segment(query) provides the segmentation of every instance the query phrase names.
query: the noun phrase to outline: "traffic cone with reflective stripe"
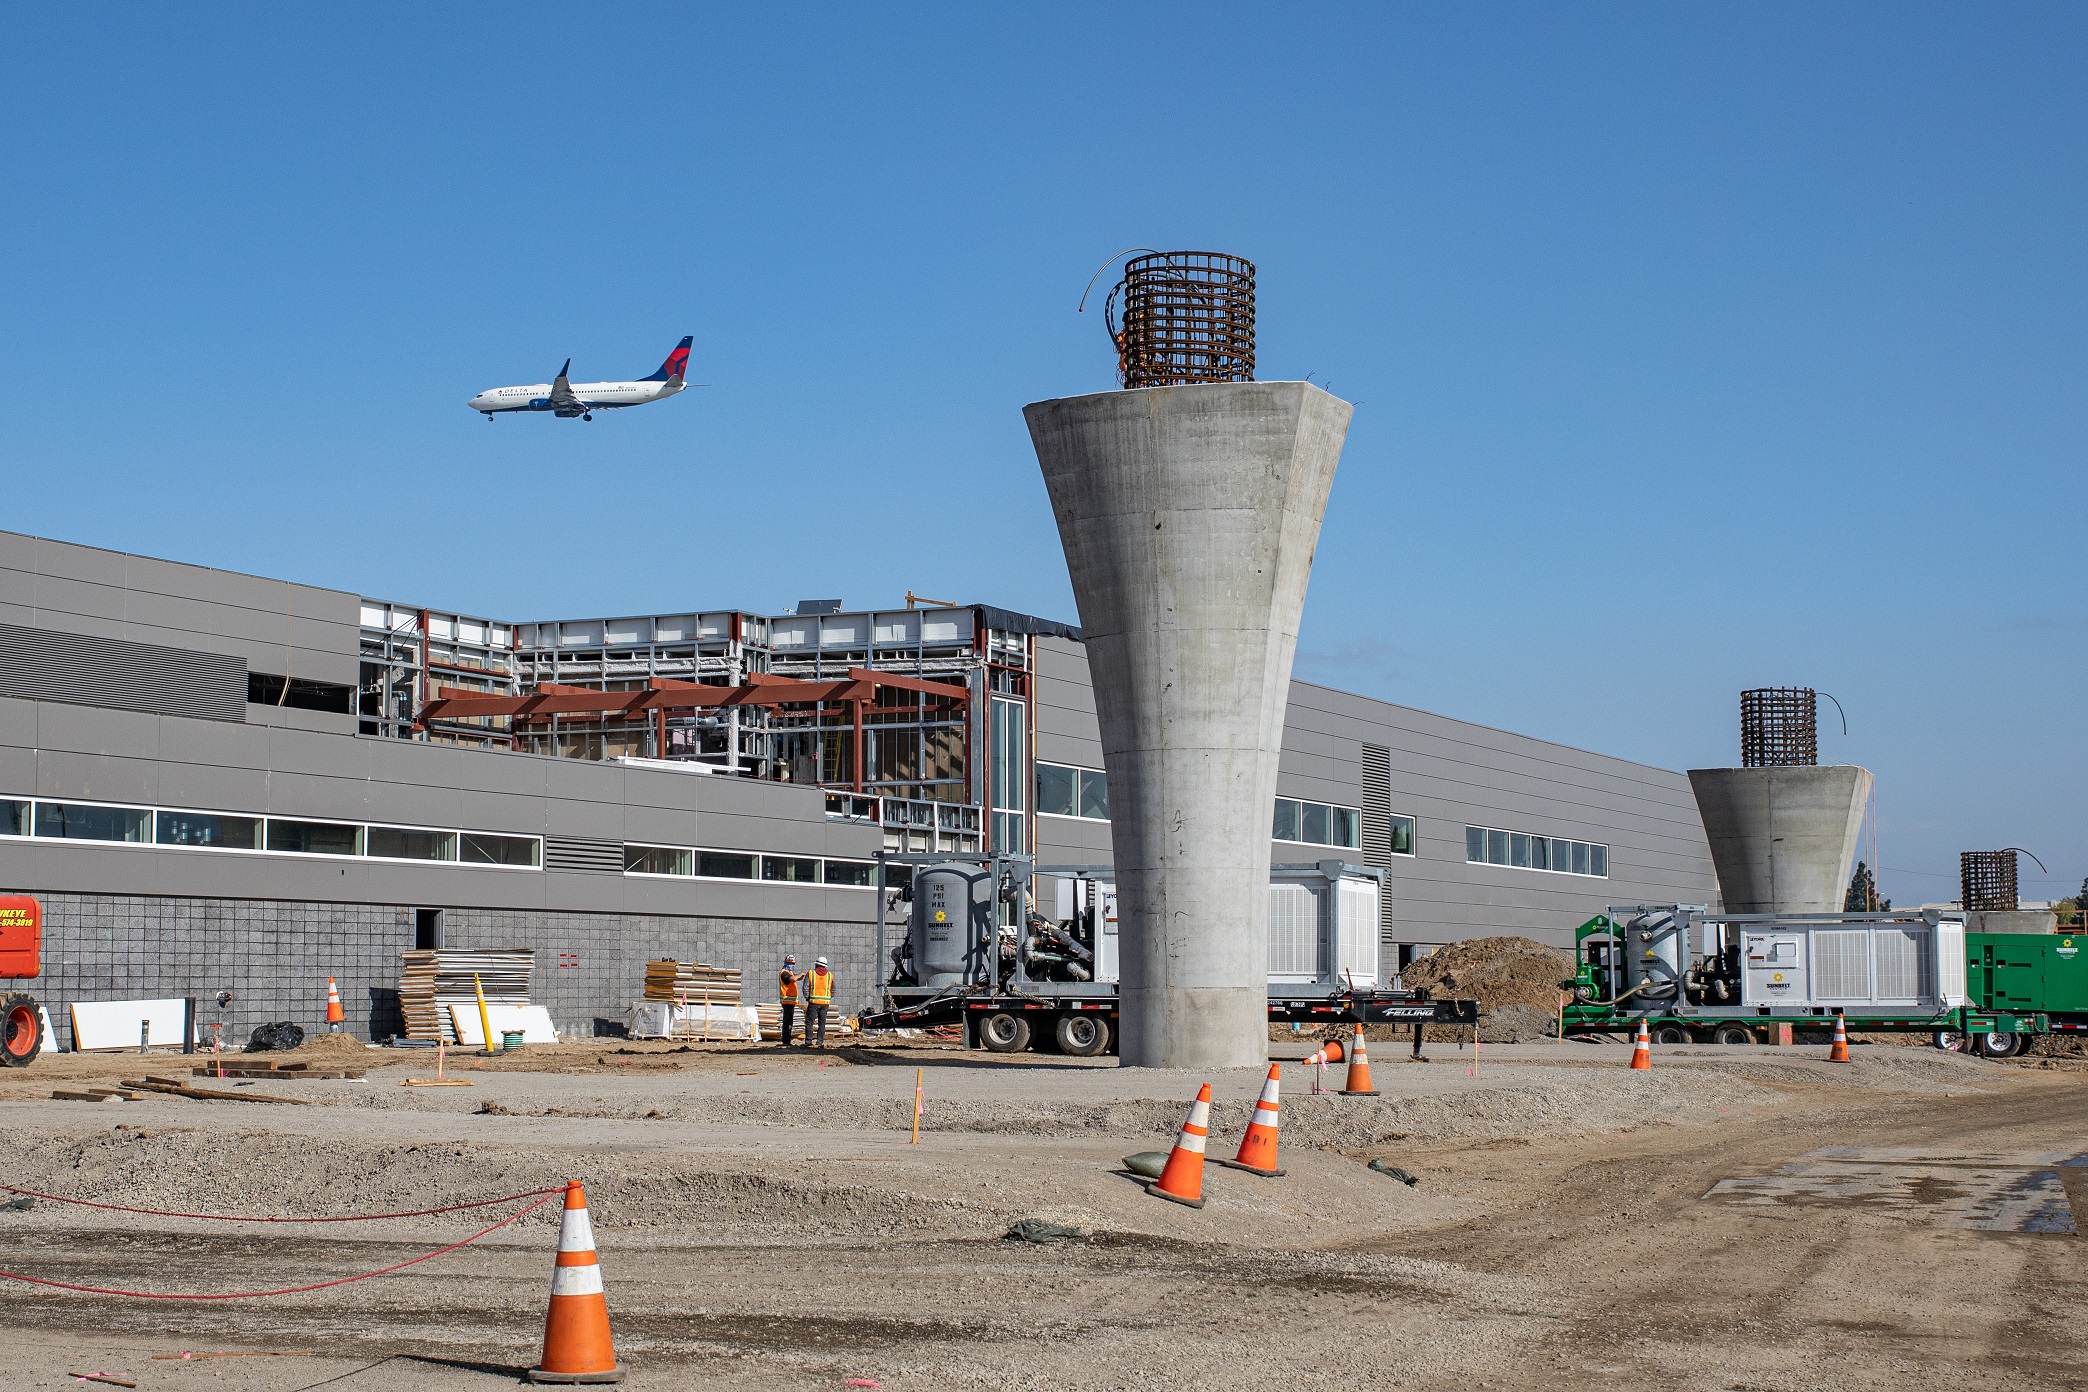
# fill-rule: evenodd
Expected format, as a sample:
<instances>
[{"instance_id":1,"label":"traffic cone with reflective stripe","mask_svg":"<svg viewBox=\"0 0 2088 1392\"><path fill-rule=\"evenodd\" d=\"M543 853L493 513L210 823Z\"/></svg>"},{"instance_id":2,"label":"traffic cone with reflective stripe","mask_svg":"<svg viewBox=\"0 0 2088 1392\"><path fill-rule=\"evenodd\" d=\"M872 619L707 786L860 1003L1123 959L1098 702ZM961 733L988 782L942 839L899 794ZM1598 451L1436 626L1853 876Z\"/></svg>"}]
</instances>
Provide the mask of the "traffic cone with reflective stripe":
<instances>
[{"instance_id":1,"label":"traffic cone with reflective stripe","mask_svg":"<svg viewBox=\"0 0 2088 1392\"><path fill-rule=\"evenodd\" d=\"M1237 1154L1233 1160L1220 1160L1216 1163L1266 1177L1282 1177L1286 1172L1276 1166L1280 1125L1278 1108L1280 1064L1272 1064Z\"/></svg>"},{"instance_id":2,"label":"traffic cone with reflective stripe","mask_svg":"<svg viewBox=\"0 0 2088 1392\"><path fill-rule=\"evenodd\" d=\"M335 978L329 975L327 994L326 1021L330 1032L337 1032L344 1019L344 1014Z\"/></svg>"},{"instance_id":3,"label":"traffic cone with reflective stripe","mask_svg":"<svg viewBox=\"0 0 2088 1392\"><path fill-rule=\"evenodd\" d=\"M1629 1067L1634 1070L1651 1070L1650 1047L1650 1036L1647 1020L1641 1018Z\"/></svg>"},{"instance_id":4,"label":"traffic cone with reflective stripe","mask_svg":"<svg viewBox=\"0 0 2088 1392\"><path fill-rule=\"evenodd\" d=\"M1200 1192L1207 1137L1211 1092L1210 1084L1203 1084L1191 1108L1159 1178L1147 1186L1147 1193L1193 1208L1202 1208L1206 1202Z\"/></svg>"},{"instance_id":5,"label":"traffic cone with reflective stripe","mask_svg":"<svg viewBox=\"0 0 2088 1392\"><path fill-rule=\"evenodd\" d=\"M1844 1016L1837 1010L1828 1061L1833 1062L1846 1063L1851 1062Z\"/></svg>"},{"instance_id":6,"label":"traffic cone with reflective stripe","mask_svg":"<svg viewBox=\"0 0 2088 1392\"><path fill-rule=\"evenodd\" d=\"M1347 1077L1341 1094L1351 1096L1378 1096L1371 1078L1363 1026L1359 1022L1350 1051Z\"/></svg>"},{"instance_id":7,"label":"traffic cone with reflective stripe","mask_svg":"<svg viewBox=\"0 0 2088 1392\"><path fill-rule=\"evenodd\" d=\"M1303 1065L1307 1067L1316 1067L1327 1064L1340 1062L1344 1056L1343 1046L1339 1040L1325 1042L1317 1052L1303 1060Z\"/></svg>"},{"instance_id":8,"label":"traffic cone with reflective stripe","mask_svg":"<svg viewBox=\"0 0 2088 1392\"><path fill-rule=\"evenodd\" d=\"M540 1364L525 1374L532 1383L596 1384L621 1382L625 1372L615 1358L602 1280L589 1216L580 1182L569 1181L545 1329L544 1348Z\"/></svg>"}]
</instances>

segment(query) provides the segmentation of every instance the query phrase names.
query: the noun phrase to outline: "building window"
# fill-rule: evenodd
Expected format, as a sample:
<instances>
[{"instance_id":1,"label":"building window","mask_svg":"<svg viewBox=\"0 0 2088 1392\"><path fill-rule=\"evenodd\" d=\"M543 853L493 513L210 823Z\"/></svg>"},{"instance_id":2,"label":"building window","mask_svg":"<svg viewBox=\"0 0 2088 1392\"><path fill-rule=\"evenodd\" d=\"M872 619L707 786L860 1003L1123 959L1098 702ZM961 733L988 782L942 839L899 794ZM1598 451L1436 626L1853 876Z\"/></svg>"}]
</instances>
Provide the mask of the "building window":
<instances>
[{"instance_id":1,"label":"building window","mask_svg":"<svg viewBox=\"0 0 2088 1392\"><path fill-rule=\"evenodd\" d=\"M1607 845L1493 829L1467 826L1466 834L1467 862L1602 878L1608 877Z\"/></svg>"},{"instance_id":2,"label":"building window","mask_svg":"<svg viewBox=\"0 0 2088 1392\"><path fill-rule=\"evenodd\" d=\"M353 713L355 689L347 685L297 678L286 679L280 676L249 671L247 703L347 715Z\"/></svg>"},{"instance_id":3,"label":"building window","mask_svg":"<svg viewBox=\"0 0 2088 1392\"><path fill-rule=\"evenodd\" d=\"M457 833L444 831L373 826L367 830L366 855L377 858L430 861L455 861L458 857Z\"/></svg>"},{"instance_id":4,"label":"building window","mask_svg":"<svg viewBox=\"0 0 2088 1392\"><path fill-rule=\"evenodd\" d=\"M461 834L461 859L464 863L529 868L537 868L541 859L541 839L534 837L510 836L466 832Z\"/></svg>"},{"instance_id":5,"label":"building window","mask_svg":"<svg viewBox=\"0 0 2088 1392\"><path fill-rule=\"evenodd\" d=\"M625 873L677 876L690 876L695 873L694 852L685 848L653 847L626 845L625 850Z\"/></svg>"},{"instance_id":6,"label":"building window","mask_svg":"<svg viewBox=\"0 0 2088 1392\"><path fill-rule=\"evenodd\" d=\"M256 850L261 848L261 818L253 817L161 810L156 817L156 844L227 849Z\"/></svg>"},{"instance_id":7,"label":"building window","mask_svg":"<svg viewBox=\"0 0 2088 1392\"><path fill-rule=\"evenodd\" d=\"M698 854L698 876L712 878L750 880L755 878L755 857L749 854L727 853L705 851Z\"/></svg>"},{"instance_id":8,"label":"building window","mask_svg":"<svg viewBox=\"0 0 2088 1392\"><path fill-rule=\"evenodd\" d=\"M820 863L817 859L771 855L762 857L762 878L766 881L813 883L820 879Z\"/></svg>"},{"instance_id":9,"label":"building window","mask_svg":"<svg viewBox=\"0 0 2088 1392\"><path fill-rule=\"evenodd\" d=\"M866 887L872 884L873 863L827 859L824 863L823 881L828 884Z\"/></svg>"},{"instance_id":10,"label":"building window","mask_svg":"<svg viewBox=\"0 0 2088 1392\"><path fill-rule=\"evenodd\" d=\"M25 837L31 834L31 803L25 800L0 800L0 835Z\"/></svg>"},{"instance_id":11,"label":"building window","mask_svg":"<svg viewBox=\"0 0 2088 1392\"><path fill-rule=\"evenodd\" d=\"M40 802L35 806L34 831L37 837L137 843L150 842L153 813L148 809Z\"/></svg>"},{"instance_id":12,"label":"building window","mask_svg":"<svg viewBox=\"0 0 2088 1392\"><path fill-rule=\"evenodd\" d=\"M1360 848L1360 815L1357 809L1279 797L1275 803L1272 830L1273 840L1349 848ZM1405 819L1407 823L1410 843L1412 819Z\"/></svg>"},{"instance_id":13,"label":"building window","mask_svg":"<svg viewBox=\"0 0 2088 1392\"><path fill-rule=\"evenodd\" d=\"M1391 852L1396 855L1412 856L1414 852L1415 830L1415 820L1412 816L1394 815L1389 818L1390 842Z\"/></svg>"},{"instance_id":14,"label":"building window","mask_svg":"<svg viewBox=\"0 0 2088 1392\"><path fill-rule=\"evenodd\" d=\"M302 821L268 818L266 829L266 846L269 851L346 856L361 854L363 828L357 825Z\"/></svg>"},{"instance_id":15,"label":"building window","mask_svg":"<svg viewBox=\"0 0 2088 1392\"><path fill-rule=\"evenodd\" d=\"M1037 765L1037 811L1042 814L1108 821L1110 817L1107 777L1104 771L1079 767L1041 763Z\"/></svg>"}]
</instances>

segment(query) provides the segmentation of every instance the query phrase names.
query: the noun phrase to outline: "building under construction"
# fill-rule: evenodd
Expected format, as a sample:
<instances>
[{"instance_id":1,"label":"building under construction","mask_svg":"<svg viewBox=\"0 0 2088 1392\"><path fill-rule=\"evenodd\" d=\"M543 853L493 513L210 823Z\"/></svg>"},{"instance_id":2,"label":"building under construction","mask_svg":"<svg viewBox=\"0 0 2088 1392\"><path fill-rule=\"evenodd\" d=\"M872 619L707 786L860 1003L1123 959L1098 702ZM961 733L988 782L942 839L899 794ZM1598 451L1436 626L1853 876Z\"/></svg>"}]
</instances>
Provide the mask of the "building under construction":
<instances>
[{"instance_id":1,"label":"building under construction","mask_svg":"<svg viewBox=\"0 0 2088 1392\"><path fill-rule=\"evenodd\" d=\"M1085 651L1077 628L983 604L800 602L779 614L693 608L637 617L573 620L494 619L0 532L0 890L38 894L46 904L44 998L57 1018L66 1001L233 994L227 1025L318 1017L328 975L339 980L354 1031L380 1037L398 1031L398 952L419 947L534 948L536 997L568 1032L613 1027L640 993L645 961L664 956L741 968L760 984L786 951L832 958L848 1009L868 1002L873 986L878 851L1025 853L1045 864L1109 861L1109 799ZM1503 931L1568 943L1573 927L1609 902L1710 902L1716 893L1706 838L1685 776L1318 686L1292 684L1270 831L1277 861L1345 860L1385 871L1380 938L1387 968L1432 945Z\"/></svg>"}]
</instances>

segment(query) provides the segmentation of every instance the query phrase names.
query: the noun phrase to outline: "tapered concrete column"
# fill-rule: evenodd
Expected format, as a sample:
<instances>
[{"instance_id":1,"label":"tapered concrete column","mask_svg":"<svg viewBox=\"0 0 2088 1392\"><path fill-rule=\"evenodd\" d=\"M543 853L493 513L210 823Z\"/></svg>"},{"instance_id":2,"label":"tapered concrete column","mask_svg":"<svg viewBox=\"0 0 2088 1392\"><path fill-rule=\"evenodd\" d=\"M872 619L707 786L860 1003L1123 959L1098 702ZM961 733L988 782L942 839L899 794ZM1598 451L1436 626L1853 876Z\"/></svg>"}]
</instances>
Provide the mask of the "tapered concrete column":
<instances>
[{"instance_id":1,"label":"tapered concrete column","mask_svg":"<svg viewBox=\"0 0 2088 1392\"><path fill-rule=\"evenodd\" d=\"M1268 877L1277 764L1301 610L1323 513L1353 407L1306 383L1197 384L1114 392L1034 403L1024 409L1056 516L1077 600L1096 701L1109 782L1120 929L1120 1054L1125 1065L1210 1068L1260 1064L1267 1053Z\"/></svg>"},{"instance_id":2,"label":"tapered concrete column","mask_svg":"<svg viewBox=\"0 0 2088 1392\"><path fill-rule=\"evenodd\" d=\"M1873 779L1868 771L1852 766L1776 766L1688 771L1714 862L1725 911L1736 913L1842 913L1858 838Z\"/></svg>"}]
</instances>

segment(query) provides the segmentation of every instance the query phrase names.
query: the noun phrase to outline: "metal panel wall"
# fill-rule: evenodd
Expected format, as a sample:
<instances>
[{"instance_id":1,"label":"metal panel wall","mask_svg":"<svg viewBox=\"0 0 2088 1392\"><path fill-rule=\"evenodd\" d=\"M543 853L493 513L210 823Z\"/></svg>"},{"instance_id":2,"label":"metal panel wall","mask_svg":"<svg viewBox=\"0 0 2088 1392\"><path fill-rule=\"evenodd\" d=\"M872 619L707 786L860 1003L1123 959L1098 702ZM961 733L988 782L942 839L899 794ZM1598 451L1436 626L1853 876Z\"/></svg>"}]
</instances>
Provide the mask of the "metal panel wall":
<instances>
[{"instance_id":1,"label":"metal panel wall","mask_svg":"<svg viewBox=\"0 0 2088 1392\"><path fill-rule=\"evenodd\" d=\"M108 638L0 623L0 696L78 704L230 722L245 720L248 666L243 658Z\"/></svg>"}]
</instances>

